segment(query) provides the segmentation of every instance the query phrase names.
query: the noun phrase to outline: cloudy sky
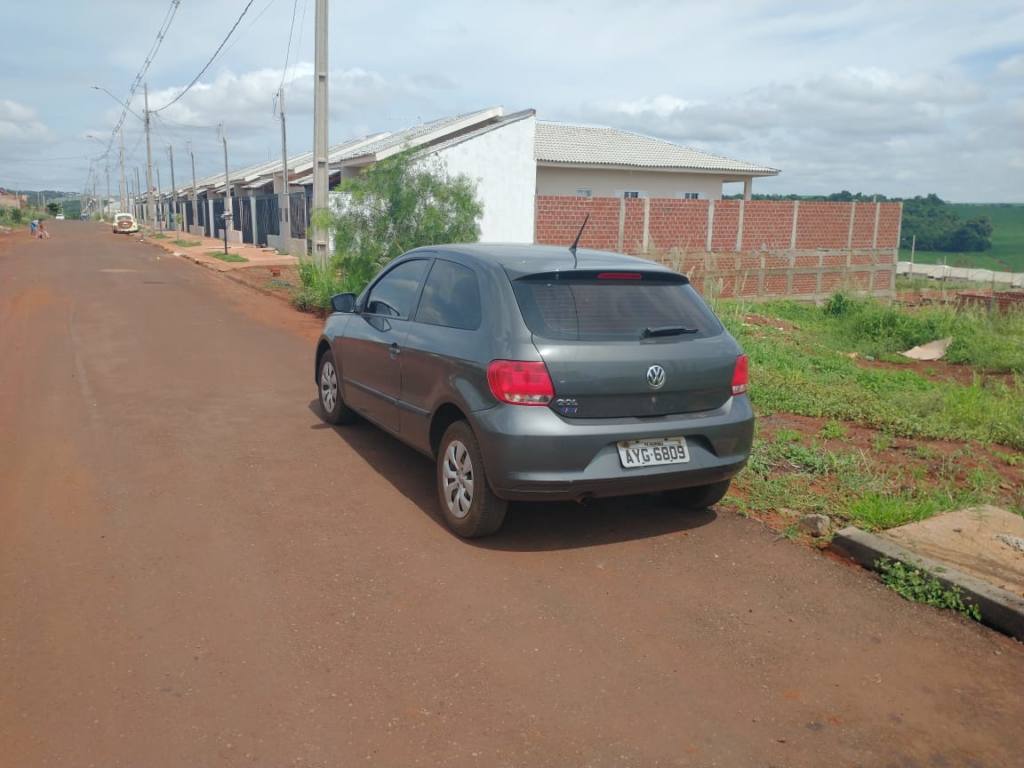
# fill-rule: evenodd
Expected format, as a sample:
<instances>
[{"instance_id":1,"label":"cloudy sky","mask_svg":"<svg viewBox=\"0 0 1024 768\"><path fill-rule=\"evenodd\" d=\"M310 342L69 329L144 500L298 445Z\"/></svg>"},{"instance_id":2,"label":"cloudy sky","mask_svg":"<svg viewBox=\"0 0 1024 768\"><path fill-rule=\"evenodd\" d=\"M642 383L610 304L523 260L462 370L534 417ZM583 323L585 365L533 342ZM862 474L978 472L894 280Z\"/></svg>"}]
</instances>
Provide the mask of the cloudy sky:
<instances>
[{"instance_id":1,"label":"cloudy sky","mask_svg":"<svg viewBox=\"0 0 1024 768\"><path fill-rule=\"evenodd\" d=\"M783 169L779 178L757 182L758 191L812 193L849 190L904 195L932 192L956 201L1024 201L1024 4L1020 0L843 2L789 0L694 2L683 0L458 0L357 2L330 0L330 142L497 104L509 110L534 107L539 118L613 125ZM170 0L58 0L52 3L4 0L5 35L0 52L0 187L81 189L93 158L103 154L121 109L110 97L90 87L99 84L124 99L170 6ZM294 153L311 148L313 0L255 0L228 45L196 87L154 119L154 153L165 188L169 185L167 146L173 143L178 183L189 177L189 141L200 177L223 168L216 127L223 122L234 167L279 156L279 125L273 114L273 95L284 77L289 118L289 146ZM183 0L147 75L151 109L163 106L196 76L248 0ZM130 176L146 162L139 121L129 116L124 134ZM288 70L284 69L293 9L296 16ZM111 183L116 195L116 143L111 162ZM98 192L106 185L100 158Z\"/></svg>"}]
</instances>

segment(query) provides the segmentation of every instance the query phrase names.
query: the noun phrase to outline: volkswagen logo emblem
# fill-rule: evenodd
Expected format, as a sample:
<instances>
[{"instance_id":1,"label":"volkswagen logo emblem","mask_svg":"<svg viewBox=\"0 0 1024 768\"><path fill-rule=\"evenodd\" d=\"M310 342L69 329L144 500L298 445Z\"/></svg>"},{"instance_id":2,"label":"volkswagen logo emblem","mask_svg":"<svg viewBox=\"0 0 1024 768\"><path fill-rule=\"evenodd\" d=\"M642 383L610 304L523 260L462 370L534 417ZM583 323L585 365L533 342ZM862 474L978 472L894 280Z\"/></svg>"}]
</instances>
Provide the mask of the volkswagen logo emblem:
<instances>
[{"instance_id":1,"label":"volkswagen logo emblem","mask_svg":"<svg viewBox=\"0 0 1024 768\"><path fill-rule=\"evenodd\" d=\"M647 383L651 389L659 389L664 385L666 378L666 374L664 368L659 365L652 365L647 369L646 376Z\"/></svg>"}]
</instances>

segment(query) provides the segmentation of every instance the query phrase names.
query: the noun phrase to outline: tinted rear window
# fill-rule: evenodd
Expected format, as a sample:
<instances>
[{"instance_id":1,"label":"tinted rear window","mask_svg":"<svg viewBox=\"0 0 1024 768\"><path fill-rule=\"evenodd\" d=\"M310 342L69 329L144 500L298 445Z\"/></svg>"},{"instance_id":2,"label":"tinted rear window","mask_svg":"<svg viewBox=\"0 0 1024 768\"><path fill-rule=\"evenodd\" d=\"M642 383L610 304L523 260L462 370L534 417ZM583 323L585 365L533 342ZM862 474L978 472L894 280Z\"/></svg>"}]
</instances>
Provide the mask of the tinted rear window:
<instances>
[{"instance_id":1,"label":"tinted rear window","mask_svg":"<svg viewBox=\"0 0 1024 768\"><path fill-rule=\"evenodd\" d=\"M513 281L514 291L525 321L532 332L546 338L576 340L601 340L640 339L645 329L678 326L696 329L696 333L670 337L677 339L698 338L716 335L722 331L722 326L689 284L684 282L666 282L664 278L658 277L639 280L601 280L593 278L561 278L557 279L529 277Z\"/></svg>"},{"instance_id":2,"label":"tinted rear window","mask_svg":"<svg viewBox=\"0 0 1024 768\"><path fill-rule=\"evenodd\" d=\"M464 266L438 258L435 262L425 283L415 321L429 324L461 329L476 330L481 324L481 301L477 278L472 270Z\"/></svg>"}]
</instances>

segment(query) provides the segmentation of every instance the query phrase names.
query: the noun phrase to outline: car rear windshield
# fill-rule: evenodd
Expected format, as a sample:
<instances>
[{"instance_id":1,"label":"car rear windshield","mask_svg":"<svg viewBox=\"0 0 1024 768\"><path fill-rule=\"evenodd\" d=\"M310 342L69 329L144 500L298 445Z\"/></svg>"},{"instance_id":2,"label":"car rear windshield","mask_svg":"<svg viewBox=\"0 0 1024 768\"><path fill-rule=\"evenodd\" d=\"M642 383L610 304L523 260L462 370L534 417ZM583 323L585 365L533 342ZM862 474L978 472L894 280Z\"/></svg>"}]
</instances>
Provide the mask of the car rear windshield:
<instances>
[{"instance_id":1,"label":"car rear windshield","mask_svg":"<svg viewBox=\"0 0 1024 768\"><path fill-rule=\"evenodd\" d=\"M614 340L668 337L680 339L709 337L723 332L721 324L685 279L672 273L607 272L580 272L533 275L513 280L513 288L525 321L532 332L544 338L574 340Z\"/></svg>"}]
</instances>

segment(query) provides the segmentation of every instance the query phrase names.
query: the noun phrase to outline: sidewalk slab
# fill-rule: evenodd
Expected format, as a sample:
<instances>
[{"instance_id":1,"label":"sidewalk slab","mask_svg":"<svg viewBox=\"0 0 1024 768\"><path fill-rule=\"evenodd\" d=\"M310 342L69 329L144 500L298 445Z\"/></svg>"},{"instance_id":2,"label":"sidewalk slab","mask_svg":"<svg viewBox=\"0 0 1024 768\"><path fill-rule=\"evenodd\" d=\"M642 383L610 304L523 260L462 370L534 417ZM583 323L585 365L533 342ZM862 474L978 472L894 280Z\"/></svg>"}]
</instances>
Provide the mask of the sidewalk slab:
<instances>
[{"instance_id":1,"label":"sidewalk slab","mask_svg":"<svg viewBox=\"0 0 1024 768\"><path fill-rule=\"evenodd\" d=\"M1007 572L1005 562L1014 563L1013 558L1006 558L1002 553L992 556L987 538L994 538L1001 547L1016 553L1014 534L1001 531L999 524L991 521L1008 522L1003 514L993 514L990 510L1012 514L996 508L974 508L954 513L949 521L939 520L950 515L944 515L880 534L873 534L851 526L840 530L832 539L832 547L868 569L877 570L876 564L883 558L927 571L947 587L959 587L965 602L978 604L982 623L1024 642L1024 595L1014 589L1020 574L1012 568ZM949 540L952 536L966 538L963 546L952 547ZM926 527L922 524L936 521Z\"/></svg>"},{"instance_id":2,"label":"sidewalk slab","mask_svg":"<svg viewBox=\"0 0 1024 768\"><path fill-rule=\"evenodd\" d=\"M299 264L299 259L294 256L279 253L274 249L249 244L233 243L229 244L229 253L244 258L246 261L226 261L216 258L211 252L223 253L224 245L222 240L176 232L166 231L167 238L154 238L150 235L142 238L145 242L152 243L177 256L183 257L201 265L219 272L228 272L255 266L293 266ZM174 242L176 240L194 242L199 240L200 245L184 247Z\"/></svg>"},{"instance_id":3,"label":"sidewalk slab","mask_svg":"<svg viewBox=\"0 0 1024 768\"><path fill-rule=\"evenodd\" d=\"M1024 548L1024 517L991 505L983 505L937 515L927 519L888 530L880 535L914 552L948 564L967 574L1024 598L1024 549L1014 545L1018 542Z\"/></svg>"}]
</instances>

